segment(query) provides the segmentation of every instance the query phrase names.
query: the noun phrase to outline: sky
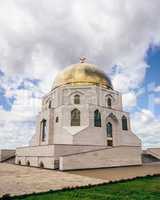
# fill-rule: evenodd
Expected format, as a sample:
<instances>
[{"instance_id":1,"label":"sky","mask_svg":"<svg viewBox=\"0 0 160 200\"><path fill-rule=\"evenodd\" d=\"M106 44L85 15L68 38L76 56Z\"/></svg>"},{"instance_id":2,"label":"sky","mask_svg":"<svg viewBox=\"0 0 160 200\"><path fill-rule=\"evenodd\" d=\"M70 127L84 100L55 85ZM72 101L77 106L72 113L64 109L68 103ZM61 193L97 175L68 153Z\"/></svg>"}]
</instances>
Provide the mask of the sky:
<instances>
[{"instance_id":1,"label":"sky","mask_svg":"<svg viewBox=\"0 0 160 200\"><path fill-rule=\"evenodd\" d=\"M41 101L43 96L49 92L53 83L55 77L60 70L71 64L79 62L79 57L83 56L87 57L87 62L95 64L109 75L112 81L114 88L122 93L124 110L130 112L132 129L141 139L144 148L151 147L160 147L160 33L159 12L160 0L149 1L143 0L139 1L121 0L102 0L98 1L94 0L67 0L69 1L61 0L1 0L0 3L0 148L13 148L20 146L27 145L35 132L35 125L36 117L41 108Z\"/></svg>"}]
</instances>

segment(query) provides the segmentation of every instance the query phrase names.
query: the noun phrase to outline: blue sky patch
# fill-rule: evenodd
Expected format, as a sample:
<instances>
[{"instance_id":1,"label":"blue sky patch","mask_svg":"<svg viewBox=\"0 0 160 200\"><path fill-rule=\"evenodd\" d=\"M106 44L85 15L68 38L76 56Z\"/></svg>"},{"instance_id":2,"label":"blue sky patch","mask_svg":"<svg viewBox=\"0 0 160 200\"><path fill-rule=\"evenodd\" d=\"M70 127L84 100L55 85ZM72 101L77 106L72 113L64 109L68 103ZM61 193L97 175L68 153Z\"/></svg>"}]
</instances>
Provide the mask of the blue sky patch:
<instances>
[{"instance_id":1,"label":"blue sky patch","mask_svg":"<svg viewBox=\"0 0 160 200\"><path fill-rule=\"evenodd\" d=\"M160 47L156 46L157 47L150 47L147 52L145 60L150 67L147 68L146 75L141 90L143 90L143 94L138 98L138 103L137 107L144 108L146 108L150 110L156 115L160 115L160 105L156 105L154 102L154 100L156 97L160 97L160 93L155 93L153 89L159 85L160 85Z\"/></svg>"},{"instance_id":2,"label":"blue sky patch","mask_svg":"<svg viewBox=\"0 0 160 200\"><path fill-rule=\"evenodd\" d=\"M15 100L15 97L11 97L9 98L5 97L5 92L3 88L0 88L0 104L6 111L10 111Z\"/></svg>"}]
</instances>

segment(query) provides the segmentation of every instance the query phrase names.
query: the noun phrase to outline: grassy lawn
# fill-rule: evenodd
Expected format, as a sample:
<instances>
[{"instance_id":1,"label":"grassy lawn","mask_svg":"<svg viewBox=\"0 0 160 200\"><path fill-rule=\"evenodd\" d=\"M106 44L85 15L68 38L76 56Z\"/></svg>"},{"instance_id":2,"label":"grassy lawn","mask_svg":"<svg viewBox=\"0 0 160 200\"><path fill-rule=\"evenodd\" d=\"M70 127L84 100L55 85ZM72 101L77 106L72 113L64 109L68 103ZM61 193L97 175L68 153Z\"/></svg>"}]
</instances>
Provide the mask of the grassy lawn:
<instances>
[{"instance_id":1,"label":"grassy lawn","mask_svg":"<svg viewBox=\"0 0 160 200\"><path fill-rule=\"evenodd\" d=\"M21 199L26 200L160 200L160 176L156 177L151 177L141 178L129 181L117 183L113 183L87 188L75 189L60 191L44 193L43 194L28 196L29 197L14 198L17 200Z\"/></svg>"}]
</instances>

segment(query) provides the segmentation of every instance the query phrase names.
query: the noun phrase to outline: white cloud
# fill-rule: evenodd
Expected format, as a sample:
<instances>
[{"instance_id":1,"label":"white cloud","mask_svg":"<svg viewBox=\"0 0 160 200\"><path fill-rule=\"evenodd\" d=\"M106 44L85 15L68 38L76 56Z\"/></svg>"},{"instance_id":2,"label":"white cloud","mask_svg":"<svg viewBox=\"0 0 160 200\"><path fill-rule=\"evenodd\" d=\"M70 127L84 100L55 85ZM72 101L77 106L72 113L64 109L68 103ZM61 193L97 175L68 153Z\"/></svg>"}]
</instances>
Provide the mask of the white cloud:
<instances>
[{"instance_id":1,"label":"white cloud","mask_svg":"<svg viewBox=\"0 0 160 200\"><path fill-rule=\"evenodd\" d=\"M135 92L132 91L124 94L123 94L122 98L123 96L122 100L123 98L123 105L125 109L130 109L136 106L137 104L137 97L135 93Z\"/></svg>"},{"instance_id":2,"label":"white cloud","mask_svg":"<svg viewBox=\"0 0 160 200\"><path fill-rule=\"evenodd\" d=\"M5 111L1 106L0 111L0 136L1 140L0 144L0 148L14 148L17 146L22 146L28 144L28 143L32 136L35 131L35 121L38 111L40 111L41 102L41 98L33 98L32 95L32 91L26 90L20 89L22 90L15 90L14 93L16 99L13 104L11 111Z\"/></svg>"},{"instance_id":3,"label":"white cloud","mask_svg":"<svg viewBox=\"0 0 160 200\"><path fill-rule=\"evenodd\" d=\"M157 118L150 110L144 109L139 112L134 113L132 117L132 123L134 132L142 139L143 146L146 147L159 147L160 145L160 119Z\"/></svg>"},{"instance_id":4,"label":"white cloud","mask_svg":"<svg viewBox=\"0 0 160 200\"><path fill-rule=\"evenodd\" d=\"M19 73L25 76L37 77L51 80L56 68L62 68L71 63L78 62L79 56L84 55L88 57L90 62L93 62L102 67L107 71L115 64L121 66L122 73L124 80L121 84L125 81L125 87L136 87L143 79L147 65L144 61L144 57L147 49L150 43L158 44L160 37L159 38L160 28L157 16L159 16L159 9L160 2L157 0L153 2L147 2L143 0L140 3L136 1L132 2L128 0L120 2L114 0L111 2L104 1L98 2L93 0L83 1L56 1L46 0L45 3L41 1L24 0L11 2L7 0L2 0L0 8L0 18L1 34L0 38L1 50L0 64L7 73Z\"/></svg>"},{"instance_id":5,"label":"white cloud","mask_svg":"<svg viewBox=\"0 0 160 200\"><path fill-rule=\"evenodd\" d=\"M160 105L160 97L156 97L154 100L154 103Z\"/></svg>"},{"instance_id":6,"label":"white cloud","mask_svg":"<svg viewBox=\"0 0 160 200\"><path fill-rule=\"evenodd\" d=\"M155 87L154 91L156 92L160 92L160 85L156 87Z\"/></svg>"},{"instance_id":7,"label":"white cloud","mask_svg":"<svg viewBox=\"0 0 160 200\"><path fill-rule=\"evenodd\" d=\"M16 126L13 122L14 118L21 123L21 117L25 121L35 117L34 107L32 104L28 109L28 104L25 103L21 108L20 104L23 103L23 91L19 92L17 88L25 78L36 79L42 80L37 87L32 86L30 82L25 82L27 91L34 93L38 102L41 94L46 93L50 90L54 78L59 70L67 65L77 62L81 55L88 57L88 62L95 63L110 74L113 66L117 65L116 72L112 74L114 88L124 93L125 100L124 101L125 106L132 107L136 105L136 93L133 91L141 85L145 76L147 65L144 59L146 55L149 45L159 45L160 39L160 31L159 14L160 0L153 1L155 2L142 0L141 1L119 0L108 1L84 0L79 1L51 0L16 0L12 1L8 0L0 0L0 69L5 72L5 76L0 78L0 83L5 92L5 97L15 97L16 99L10 113L1 109L2 114L6 117L2 120L7 122L0 127L4 128L1 133L1 138L9 134L9 130L16 130ZM22 126L18 125L20 131L12 131L12 136L17 137L19 132L25 135L29 132L29 127L25 134ZM26 99L31 99L35 102L36 100L29 95ZM8 129L12 124L15 128Z\"/></svg>"}]
</instances>

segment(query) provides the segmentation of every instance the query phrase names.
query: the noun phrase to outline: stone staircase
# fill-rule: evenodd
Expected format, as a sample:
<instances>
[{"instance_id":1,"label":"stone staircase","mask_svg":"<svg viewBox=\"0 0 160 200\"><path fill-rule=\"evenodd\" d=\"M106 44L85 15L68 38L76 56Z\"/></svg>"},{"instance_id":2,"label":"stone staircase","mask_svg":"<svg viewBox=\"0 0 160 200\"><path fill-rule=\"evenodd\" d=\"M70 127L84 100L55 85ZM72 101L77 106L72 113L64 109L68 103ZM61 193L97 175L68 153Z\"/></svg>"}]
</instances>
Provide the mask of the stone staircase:
<instances>
[{"instance_id":1,"label":"stone staircase","mask_svg":"<svg viewBox=\"0 0 160 200\"><path fill-rule=\"evenodd\" d=\"M1 161L2 163L15 164L15 156L13 156L5 160Z\"/></svg>"},{"instance_id":2,"label":"stone staircase","mask_svg":"<svg viewBox=\"0 0 160 200\"><path fill-rule=\"evenodd\" d=\"M142 161L143 163L147 163L160 162L160 155L156 152L154 151L157 149L146 149L148 150L144 150L142 154Z\"/></svg>"},{"instance_id":3,"label":"stone staircase","mask_svg":"<svg viewBox=\"0 0 160 200\"><path fill-rule=\"evenodd\" d=\"M11 164L15 163L15 150L13 150L1 149L0 152L0 162L13 163Z\"/></svg>"},{"instance_id":4,"label":"stone staircase","mask_svg":"<svg viewBox=\"0 0 160 200\"><path fill-rule=\"evenodd\" d=\"M147 154L142 154L142 163L147 163L160 162L160 160L157 158L151 155Z\"/></svg>"}]
</instances>

